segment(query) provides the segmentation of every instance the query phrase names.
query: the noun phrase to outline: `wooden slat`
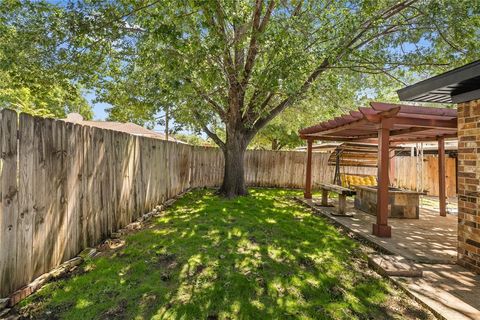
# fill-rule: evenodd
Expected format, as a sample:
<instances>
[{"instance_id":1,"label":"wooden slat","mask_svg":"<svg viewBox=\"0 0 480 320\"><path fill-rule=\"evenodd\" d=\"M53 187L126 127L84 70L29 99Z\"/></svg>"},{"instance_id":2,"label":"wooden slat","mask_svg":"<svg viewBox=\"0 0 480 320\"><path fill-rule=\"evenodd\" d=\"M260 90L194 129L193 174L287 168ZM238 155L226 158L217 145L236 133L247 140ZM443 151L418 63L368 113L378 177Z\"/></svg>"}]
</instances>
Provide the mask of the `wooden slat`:
<instances>
[{"instance_id":1,"label":"wooden slat","mask_svg":"<svg viewBox=\"0 0 480 320\"><path fill-rule=\"evenodd\" d=\"M54 266L54 261L56 230L57 225L56 224L55 209L56 211L55 201L57 197L55 185L58 179L57 174L56 162L57 160L56 155L55 134L55 120L50 119L46 119L45 124L45 172L44 197L46 197L45 208L46 208L45 219L45 242L43 250L45 259L42 268L42 273Z\"/></svg>"},{"instance_id":2,"label":"wooden slat","mask_svg":"<svg viewBox=\"0 0 480 320\"><path fill-rule=\"evenodd\" d=\"M66 193L67 170L66 163L67 144L65 131L66 123L63 121L54 121L55 129L54 133L55 145L55 157L52 169L56 170L55 192L56 196L53 214L54 216L54 228L52 229L54 246L54 255L51 268L52 268L58 265L62 262L65 255L66 248L68 241L63 240L68 238L67 228L68 224L67 210Z\"/></svg>"},{"instance_id":3,"label":"wooden slat","mask_svg":"<svg viewBox=\"0 0 480 320\"><path fill-rule=\"evenodd\" d=\"M2 159L1 186L2 195L1 200L0 229L0 295L3 296L15 289L15 283L16 277L15 272L16 260L16 252L11 248L16 248L16 241L18 206L17 166L17 115L14 111L8 110L2 110L1 115L1 149Z\"/></svg>"},{"instance_id":4,"label":"wooden slat","mask_svg":"<svg viewBox=\"0 0 480 320\"><path fill-rule=\"evenodd\" d=\"M76 140L74 124L70 123L66 123L65 131L66 139L66 166L67 170L66 193L66 210L67 222L66 235L69 240L62 260L64 261L72 257L77 253L78 243L77 227L80 225L78 217L79 208L78 201L78 192L81 182L79 179L79 165L76 144Z\"/></svg>"},{"instance_id":5,"label":"wooden slat","mask_svg":"<svg viewBox=\"0 0 480 320\"><path fill-rule=\"evenodd\" d=\"M94 201L96 194L95 181L94 172L95 174L94 166L94 162L96 157L93 136L95 129L90 127L86 127L84 139L85 153L85 177L86 181L85 190L85 204L84 213L86 221L85 222L85 233L87 246L93 246L95 243L95 224Z\"/></svg>"},{"instance_id":6,"label":"wooden slat","mask_svg":"<svg viewBox=\"0 0 480 320\"><path fill-rule=\"evenodd\" d=\"M46 139L51 139L47 132L47 121L41 118L34 118L33 155L34 176L32 178L33 187L35 191L32 195L33 213L33 231L31 263L33 274L32 278L37 277L43 273L45 268L45 245L47 237L46 228L46 222L48 206L46 190L47 180L47 166Z\"/></svg>"},{"instance_id":7,"label":"wooden slat","mask_svg":"<svg viewBox=\"0 0 480 320\"><path fill-rule=\"evenodd\" d=\"M16 274L15 285L26 283L33 277L32 257L33 249L34 208L33 201L33 195L35 192L33 179L35 175L34 171L34 120L32 116L21 113L19 121L19 165L19 172L18 211L16 229L16 265L15 270Z\"/></svg>"}]
</instances>

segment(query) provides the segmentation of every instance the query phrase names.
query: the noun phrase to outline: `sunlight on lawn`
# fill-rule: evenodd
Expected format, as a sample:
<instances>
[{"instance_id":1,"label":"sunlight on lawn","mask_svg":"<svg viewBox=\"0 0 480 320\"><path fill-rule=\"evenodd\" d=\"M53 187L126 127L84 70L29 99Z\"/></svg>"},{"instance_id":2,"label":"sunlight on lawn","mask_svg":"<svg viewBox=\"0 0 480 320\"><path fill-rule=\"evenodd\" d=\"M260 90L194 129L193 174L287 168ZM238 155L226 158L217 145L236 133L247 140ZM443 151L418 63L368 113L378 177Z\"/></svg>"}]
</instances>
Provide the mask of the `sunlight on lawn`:
<instances>
[{"instance_id":1,"label":"sunlight on lawn","mask_svg":"<svg viewBox=\"0 0 480 320\"><path fill-rule=\"evenodd\" d=\"M128 236L125 247L109 255L88 261L81 271L69 278L52 283L22 303L23 311L40 319L45 314L54 314L67 319L113 318L156 319L249 319L290 318L315 319L322 318L349 319L371 317L382 319L386 311L382 305L394 292L385 281L367 270L364 256L356 243L340 234L322 219L314 216L286 196L299 194L293 191L266 190L254 189L250 196L232 200L220 199L210 191L194 191L179 200L161 216L152 222L152 227Z\"/></svg>"}]
</instances>

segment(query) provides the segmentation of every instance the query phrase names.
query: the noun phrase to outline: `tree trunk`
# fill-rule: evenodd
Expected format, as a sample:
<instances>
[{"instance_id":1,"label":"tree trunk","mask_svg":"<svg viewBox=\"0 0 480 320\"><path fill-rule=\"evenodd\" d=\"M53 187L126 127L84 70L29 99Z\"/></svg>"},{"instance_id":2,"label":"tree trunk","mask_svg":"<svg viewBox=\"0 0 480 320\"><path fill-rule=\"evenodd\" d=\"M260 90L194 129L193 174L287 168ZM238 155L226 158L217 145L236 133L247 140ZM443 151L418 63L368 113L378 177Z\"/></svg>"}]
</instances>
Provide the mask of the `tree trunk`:
<instances>
[{"instance_id":1,"label":"tree trunk","mask_svg":"<svg viewBox=\"0 0 480 320\"><path fill-rule=\"evenodd\" d=\"M244 133L236 132L233 134L227 134L224 150L224 156L225 162L223 183L218 193L228 198L234 198L232 197L247 195L248 193L245 182L244 157L248 143L248 139Z\"/></svg>"}]
</instances>

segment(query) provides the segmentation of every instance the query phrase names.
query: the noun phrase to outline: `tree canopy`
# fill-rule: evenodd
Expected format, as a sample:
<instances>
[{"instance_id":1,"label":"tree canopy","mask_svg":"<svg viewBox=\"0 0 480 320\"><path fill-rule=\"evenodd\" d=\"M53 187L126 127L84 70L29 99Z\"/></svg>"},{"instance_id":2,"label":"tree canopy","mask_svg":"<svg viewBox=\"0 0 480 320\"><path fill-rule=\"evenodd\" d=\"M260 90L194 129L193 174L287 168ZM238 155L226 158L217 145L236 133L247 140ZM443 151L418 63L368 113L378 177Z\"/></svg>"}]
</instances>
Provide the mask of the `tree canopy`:
<instances>
[{"instance_id":1,"label":"tree canopy","mask_svg":"<svg viewBox=\"0 0 480 320\"><path fill-rule=\"evenodd\" d=\"M263 128L263 133L283 131L286 138L293 131L281 121L296 121L297 117L271 121L288 109L292 110L291 117L300 111L306 101L323 103L309 109L314 113L307 113L312 121L327 110L335 112L335 106L351 108L365 97L388 95L403 84L423 75L465 63L479 56L480 3L466 0L377 0L373 1L357 0L324 1L274 0L194 0L188 1L166 0L127 0L109 1L93 0L57 5L47 14L32 13L32 21L40 21L41 30L48 30L40 48L47 48L50 53L40 67L60 66L70 85L78 89L78 83L96 87L99 99L113 104L110 114L112 118L136 119L143 124L153 120L159 112L166 111L179 123L204 132L224 151L226 164L224 184L221 189L230 195L246 193L243 178L243 155L246 148ZM49 7L42 2L34 1L28 5Z\"/></svg>"},{"instance_id":2,"label":"tree canopy","mask_svg":"<svg viewBox=\"0 0 480 320\"><path fill-rule=\"evenodd\" d=\"M67 45L62 43L65 39L62 29L65 25L64 10L58 7L44 2L12 1L0 1L0 107L7 107L32 114L43 116L63 117L70 112L78 112L88 119L92 117L91 108L83 96L82 91L82 86L77 77L71 73L73 65L66 60Z\"/></svg>"},{"instance_id":3,"label":"tree canopy","mask_svg":"<svg viewBox=\"0 0 480 320\"><path fill-rule=\"evenodd\" d=\"M354 89L377 91L388 84L396 89L404 82L426 72L433 72L472 60L478 53L478 6L469 1L258 1L150 1L95 2L77 7L77 15L83 15L84 20L91 21L93 16L98 20L90 25L96 44L106 42L112 51L109 61L113 86L104 85L100 88L106 97L114 95L115 99L104 99L114 105L113 114L119 109L129 109L147 119L167 104L174 107L177 121L205 130L216 141L214 129L221 127L224 131L227 118L236 117L245 129L256 132L287 107L310 95L319 96L328 94L325 88L352 77L358 81ZM114 42L108 39L112 34L118 36ZM124 99L134 99L137 103L127 103ZM363 83L367 75L376 75ZM103 31L107 25L110 32Z\"/></svg>"}]
</instances>

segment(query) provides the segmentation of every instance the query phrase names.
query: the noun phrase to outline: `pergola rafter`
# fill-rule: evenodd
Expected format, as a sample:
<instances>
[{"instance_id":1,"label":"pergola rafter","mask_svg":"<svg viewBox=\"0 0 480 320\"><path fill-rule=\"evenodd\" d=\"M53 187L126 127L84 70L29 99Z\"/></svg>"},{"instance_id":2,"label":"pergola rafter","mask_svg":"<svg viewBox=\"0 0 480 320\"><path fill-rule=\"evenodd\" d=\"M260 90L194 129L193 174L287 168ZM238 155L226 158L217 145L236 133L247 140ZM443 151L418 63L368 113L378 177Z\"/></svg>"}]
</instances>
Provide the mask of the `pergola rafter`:
<instances>
[{"instance_id":1,"label":"pergola rafter","mask_svg":"<svg viewBox=\"0 0 480 320\"><path fill-rule=\"evenodd\" d=\"M311 198L311 162L312 144L314 140L349 142L378 143L378 164L377 221L373 226L373 234L382 237L391 237L391 230L388 224L388 195L390 152L390 145L403 142L438 141L439 159L440 216L446 216L445 179L445 161L444 140L457 137L457 113L455 109L427 107L376 102L371 102L369 108L362 107L349 113L304 129L299 131L300 137L308 141L308 149L305 194L305 198Z\"/></svg>"}]
</instances>

